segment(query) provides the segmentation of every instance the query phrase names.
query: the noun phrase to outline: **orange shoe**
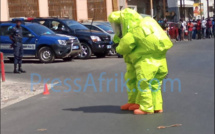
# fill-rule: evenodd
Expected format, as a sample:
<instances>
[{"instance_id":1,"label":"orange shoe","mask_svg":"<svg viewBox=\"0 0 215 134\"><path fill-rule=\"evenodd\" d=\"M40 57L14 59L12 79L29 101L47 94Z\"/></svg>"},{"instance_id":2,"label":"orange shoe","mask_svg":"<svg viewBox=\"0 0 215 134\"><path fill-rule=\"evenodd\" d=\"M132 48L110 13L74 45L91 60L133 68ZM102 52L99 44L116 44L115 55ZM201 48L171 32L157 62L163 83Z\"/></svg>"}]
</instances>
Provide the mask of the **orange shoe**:
<instances>
[{"instance_id":1,"label":"orange shoe","mask_svg":"<svg viewBox=\"0 0 215 134\"><path fill-rule=\"evenodd\" d=\"M154 113L163 113L163 110L155 110Z\"/></svg>"},{"instance_id":2,"label":"orange shoe","mask_svg":"<svg viewBox=\"0 0 215 134\"><path fill-rule=\"evenodd\" d=\"M155 113L146 112L139 109L135 109L137 110L134 110L134 114L137 115L142 115L153 114Z\"/></svg>"},{"instance_id":3,"label":"orange shoe","mask_svg":"<svg viewBox=\"0 0 215 134\"><path fill-rule=\"evenodd\" d=\"M129 110L129 107L136 104L132 103L128 103L126 104L121 106L121 110Z\"/></svg>"},{"instance_id":4,"label":"orange shoe","mask_svg":"<svg viewBox=\"0 0 215 134\"><path fill-rule=\"evenodd\" d=\"M133 110L139 109L140 105L139 107L139 104L135 104L129 107L130 112L131 111L135 111Z\"/></svg>"}]
</instances>

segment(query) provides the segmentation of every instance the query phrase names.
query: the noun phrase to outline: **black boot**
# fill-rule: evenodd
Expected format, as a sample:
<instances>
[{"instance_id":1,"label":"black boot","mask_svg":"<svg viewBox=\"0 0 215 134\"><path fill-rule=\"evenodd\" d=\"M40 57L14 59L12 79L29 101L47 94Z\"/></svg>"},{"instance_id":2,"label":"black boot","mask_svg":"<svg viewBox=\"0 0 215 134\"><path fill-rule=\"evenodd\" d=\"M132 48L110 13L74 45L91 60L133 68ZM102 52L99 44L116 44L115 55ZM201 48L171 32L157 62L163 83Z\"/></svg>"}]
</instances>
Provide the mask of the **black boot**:
<instances>
[{"instance_id":1,"label":"black boot","mask_svg":"<svg viewBox=\"0 0 215 134\"><path fill-rule=\"evenodd\" d=\"M17 70L17 64L14 64L14 73L19 74L17 73L21 73Z\"/></svg>"},{"instance_id":2,"label":"black boot","mask_svg":"<svg viewBox=\"0 0 215 134\"><path fill-rule=\"evenodd\" d=\"M21 73L25 73L27 72L23 70L21 66L21 64L19 64L19 72Z\"/></svg>"}]
</instances>

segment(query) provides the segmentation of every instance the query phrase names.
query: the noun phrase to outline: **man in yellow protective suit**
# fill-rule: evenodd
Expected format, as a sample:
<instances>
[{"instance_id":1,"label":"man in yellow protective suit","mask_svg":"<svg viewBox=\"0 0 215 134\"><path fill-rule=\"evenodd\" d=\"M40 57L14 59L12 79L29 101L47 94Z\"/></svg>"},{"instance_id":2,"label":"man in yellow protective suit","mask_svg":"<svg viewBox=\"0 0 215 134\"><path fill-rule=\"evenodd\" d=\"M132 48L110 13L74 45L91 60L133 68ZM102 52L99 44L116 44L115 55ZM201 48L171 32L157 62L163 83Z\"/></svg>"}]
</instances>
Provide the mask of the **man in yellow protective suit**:
<instances>
[{"instance_id":1,"label":"man in yellow protective suit","mask_svg":"<svg viewBox=\"0 0 215 134\"><path fill-rule=\"evenodd\" d=\"M162 98L161 89L162 82L168 73L166 58L166 53L173 45L171 41L167 35L155 20L150 17L144 17L140 16L137 12L128 8L121 11L114 12L109 16L109 20L115 32L114 42L119 44L116 49L117 53L123 55L125 62L127 66L127 71L125 75L125 79L127 83L128 103L120 107L123 110L134 110L134 114L144 114L163 113L163 102Z\"/></svg>"}]
</instances>

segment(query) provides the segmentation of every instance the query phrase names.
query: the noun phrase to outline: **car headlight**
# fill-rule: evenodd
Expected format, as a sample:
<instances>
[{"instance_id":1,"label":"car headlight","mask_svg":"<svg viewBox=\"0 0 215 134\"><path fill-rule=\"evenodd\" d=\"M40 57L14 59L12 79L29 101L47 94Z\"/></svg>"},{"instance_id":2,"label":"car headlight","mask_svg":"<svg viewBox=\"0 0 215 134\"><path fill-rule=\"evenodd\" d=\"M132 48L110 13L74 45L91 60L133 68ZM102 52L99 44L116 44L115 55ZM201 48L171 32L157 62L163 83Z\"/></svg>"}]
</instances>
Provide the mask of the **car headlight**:
<instances>
[{"instance_id":1,"label":"car headlight","mask_svg":"<svg viewBox=\"0 0 215 134\"><path fill-rule=\"evenodd\" d=\"M97 42L101 41L100 37L96 36L90 36L93 42Z\"/></svg>"},{"instance_id":2,"label":"car headlight","mask_svg":"<svg viewBox=\"0 0 215 134\"><path fill-rule=\"evenodd\" d=\"M58 43L61 45L67 45L67 44L66 40L58 40Z\"/></svg>"}]
</instances>

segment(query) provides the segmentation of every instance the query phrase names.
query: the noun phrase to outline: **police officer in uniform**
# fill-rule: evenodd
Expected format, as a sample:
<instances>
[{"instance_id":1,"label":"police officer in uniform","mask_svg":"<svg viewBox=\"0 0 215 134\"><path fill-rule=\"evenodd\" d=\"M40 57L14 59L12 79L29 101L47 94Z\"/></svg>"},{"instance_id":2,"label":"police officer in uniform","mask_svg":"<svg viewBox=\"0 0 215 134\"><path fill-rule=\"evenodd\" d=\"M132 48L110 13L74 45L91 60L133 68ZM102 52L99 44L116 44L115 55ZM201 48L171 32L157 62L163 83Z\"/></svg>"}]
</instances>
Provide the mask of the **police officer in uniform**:
<instances>
[{"instance_id":1,"label":"police officer in uniform","mask_svg":"<svg viewBox=\"0 0 215 134\"><path fill-rule=\"evenodd\" d=\"M21 20L16 20L16 26L11 29L11 34L10 38L13 42L12 47L14 51L14 73L25 73L27 72L22 69L22 63L23 51L23 47L22 40L23 36L22 33ZM18 64L18 69L17 67Z\"/></svg>"}]
</instances>

